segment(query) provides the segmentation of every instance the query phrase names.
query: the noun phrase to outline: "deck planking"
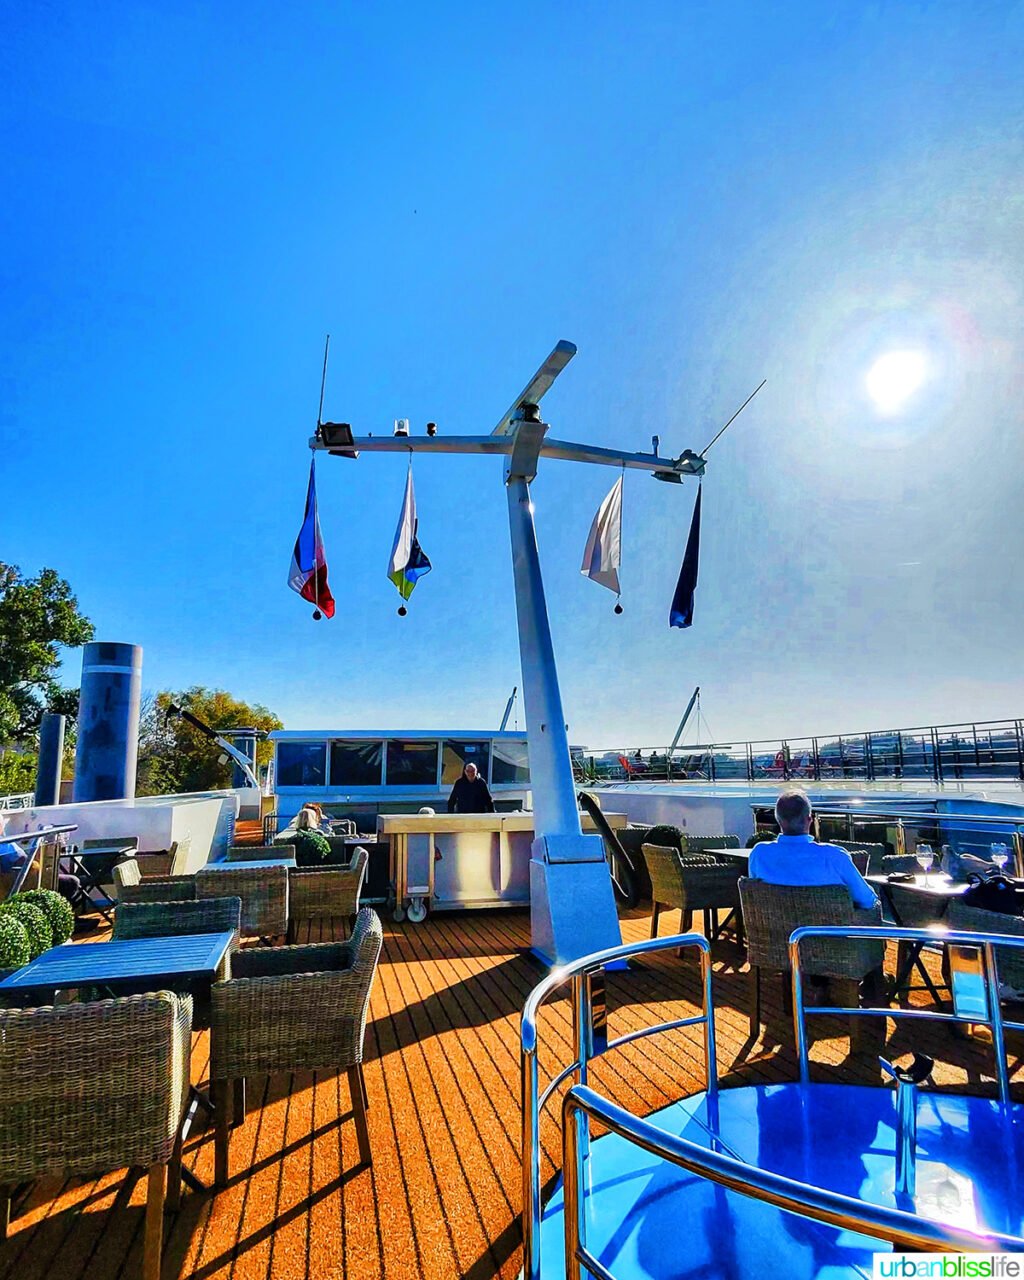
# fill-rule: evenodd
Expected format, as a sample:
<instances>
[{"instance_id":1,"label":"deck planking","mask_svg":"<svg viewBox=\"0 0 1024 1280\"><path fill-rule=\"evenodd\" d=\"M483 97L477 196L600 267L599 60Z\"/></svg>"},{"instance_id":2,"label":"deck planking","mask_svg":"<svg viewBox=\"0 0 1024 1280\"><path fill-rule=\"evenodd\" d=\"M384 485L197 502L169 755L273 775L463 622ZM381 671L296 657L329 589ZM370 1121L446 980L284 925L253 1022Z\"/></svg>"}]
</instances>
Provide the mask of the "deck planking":
<instances>
[{"instance_id":1,"label":"deck planking","mask_svg":"<svg viewBox=\"0 0 1024 1280\"><path fill-rule=\"evenodd\" d=\"M367 1023L366 1073L373 1166L359 1168L347 1079L328 1073L300 1073L249 1082L246 1122L232 1133L229 1184L216 1195L186 1192L179 1212L166 1215L164 1280L313 1280L339 1278L510 1280L520 1272L520 1128L518 1030L521 1006L543 971L527 953L529 918L525 911L488 911L433 917L421 926L385 924L384 950ZM121 1173L96 1179L37 1182L15 1207L10 1237L0 1248L0 1279L133 1280L141 1271L144 1186ZM720 1080L726 1085L791 1080L797 1067L780 982L768 980L763 995L765 1030L753 1043L748 1034L748 976L740 950L725 938L713 950ZM594 1062L590 1082L616 1101L643 1115L704 1086L700 1029L689 1029L634 1043ZM696 1011L701 991L697 962L665 951L608 980L610 1031L614 1035ZM920 1048L937 1056L939 1084L992 1092L990 1047L976 1041L954 1040L947 1027L889 1024L888 1053ZM818 1078L880 1084L873 1055L851 1055L844 1026L829 1025L816 1037L812 1056ZM572 1056L568 1001L557 1000L542 1017L542 1079ZM207 1183L213 1176L212 1132L200 1131L186 1145L186 1164ZM549 1180L559 1162L559 1135L550 1113L542 1125L543 1179ZM210 1065L208 1033L194 1036L193 1079L203 1085ZM623 914L623 938L636 941L648 933L648 916L639 910ZM300 940L319 941L341 935L330 923L308 926Z\"/></svg>"}]
</instances>

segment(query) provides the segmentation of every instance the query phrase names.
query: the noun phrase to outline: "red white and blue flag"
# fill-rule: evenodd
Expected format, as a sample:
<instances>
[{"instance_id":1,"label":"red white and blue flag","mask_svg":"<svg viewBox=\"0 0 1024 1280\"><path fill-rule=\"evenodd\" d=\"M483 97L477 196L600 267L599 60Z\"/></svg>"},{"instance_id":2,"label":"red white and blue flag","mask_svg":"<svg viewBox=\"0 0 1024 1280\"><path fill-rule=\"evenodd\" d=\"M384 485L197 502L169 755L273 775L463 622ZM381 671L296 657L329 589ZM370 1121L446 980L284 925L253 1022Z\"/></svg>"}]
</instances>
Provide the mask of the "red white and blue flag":
<instances>
[{"instance_id":1,"label":"red white and blue flag","mask_svg":"<svg viewBox=\"0 0 1024 1280\"><path fill-rule=\"evenodd\" d=\"M315 484L315 454L311 462L304 519L296 540L288 580L289 587L315 606L313 618L319 620L322 614L331 619L335 611L335 603L328 586L326 558L319 524Z\"/></svg>"}]
</instances>

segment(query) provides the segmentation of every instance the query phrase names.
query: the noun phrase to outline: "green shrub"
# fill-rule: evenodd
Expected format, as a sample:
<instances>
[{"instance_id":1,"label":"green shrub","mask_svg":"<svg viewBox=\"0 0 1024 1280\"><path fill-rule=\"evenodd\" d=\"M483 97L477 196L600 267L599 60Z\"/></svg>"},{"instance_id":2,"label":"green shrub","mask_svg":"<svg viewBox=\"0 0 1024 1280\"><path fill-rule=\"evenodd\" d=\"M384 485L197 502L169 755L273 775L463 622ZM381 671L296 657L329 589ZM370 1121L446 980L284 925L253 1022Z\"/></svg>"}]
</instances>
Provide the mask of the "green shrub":
<instances>
[{"instance_id":1,"label":"green shrub","mask_svg":"<svg viewBox=\"0 0 1024 1280\"><path fill-rule=\"evenodd\" d=\"M308 830L297 830L277 838L274 843L290 844L295 846L296 862L298 866L316 866L325 863L331 852L327 838L319 832Z\"/></svg>"},{"instance_id":2,"label":"green shrub","mask_svg":"<svg viewBox=\"0 0 1024 1280\"><path fill-rule=\"evenodd\" d=\"M70 941L74 931L75 919L73 910L69 902L60 894L52 890L38 889L16 895L16 900L21 900L39 908L46 915L52 930L54 946Z\"/></svg>"},{"instance_id":3,"label":"green shrub","mask_svg":"<svg viewBox=\"0 0 1024 1280\"><path fill-rule=\"evenodd\" d=\"M0 913L0 970L17 969L28 963L31 958L29 937L25 927L13 913Z\"/></svg>"},{"instance_id":4,"label":"green shrub","mask_svg":"<svg viewBox=\"0 0 1024 1280\"><path fill-rule=\"evenodd\" d=\"M35 905L14 898L3 904L2 910L4 914L13 915L23 926L28 936L30 952L30 959L34 959L53 946L53 931L46 915Z\"/></svg>"},{"instance_id":5,"label":"green shrub","mask_svg":"<svg viewBox=\"0 0 1024 1280\"><path fill-rule=\"evenodd\" d=\"M644 837L644 843L681 850L683 833L679 827L668 824L659 824L649 828Z\"/></svg>"}]
</instances>

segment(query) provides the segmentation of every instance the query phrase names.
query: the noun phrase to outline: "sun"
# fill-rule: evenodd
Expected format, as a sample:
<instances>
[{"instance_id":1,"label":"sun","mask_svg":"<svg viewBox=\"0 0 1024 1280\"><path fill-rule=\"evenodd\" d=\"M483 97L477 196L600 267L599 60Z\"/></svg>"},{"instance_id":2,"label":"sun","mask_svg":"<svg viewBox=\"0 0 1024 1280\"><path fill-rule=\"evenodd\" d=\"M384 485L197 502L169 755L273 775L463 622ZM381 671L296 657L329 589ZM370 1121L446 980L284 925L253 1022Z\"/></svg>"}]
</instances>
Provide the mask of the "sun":
<instances>
[{"instance_id":1,"label":"sun","mask_svg":"<svg viewBox=\"0 0 1024 1280\"><path fill-rule=\"evenodd\" d=\"M928 370L928 362L923 352L914 350L893 350L879 357L865 375L865 387L877 411L886 416L899 413L924 383Z\"/></svg>"}]
</instances>

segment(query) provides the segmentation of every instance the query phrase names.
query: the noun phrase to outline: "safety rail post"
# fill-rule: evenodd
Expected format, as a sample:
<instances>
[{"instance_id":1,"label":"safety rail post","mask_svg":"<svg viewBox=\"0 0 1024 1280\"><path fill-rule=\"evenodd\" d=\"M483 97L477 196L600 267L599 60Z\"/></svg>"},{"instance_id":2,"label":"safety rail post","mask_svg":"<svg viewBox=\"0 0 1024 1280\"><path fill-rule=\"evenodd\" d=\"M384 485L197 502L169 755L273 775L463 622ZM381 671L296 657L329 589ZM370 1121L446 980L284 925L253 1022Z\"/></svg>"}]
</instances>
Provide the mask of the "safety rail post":
<instances>
[{"instance_id":1,"label":"safety rail post","mask_svg":"<svg viewBox=\"0 0 1024 1280\"><path fill-rule=\"evenodd\" d=\"M1024 729L1020 720L1016 720L1014 724L1017 753L1017 762L1018 776L1019 780L1024 781Z\"/></svg>"},{"instance_id":2,"label":"safety rail post","mask_svg":"<svg viewBox=\"0 0 1024 1280\"><path fill-rule=\"evenodd\" d=\"M821 761L819 748L818 737L813 737L812 744L813 776L815 780L820 781L821 777Z\"/></svg>"},{"instance_id":3,"label":"safety rail post","mask_svg":"<svg viewBox=\"0 0 1024 1280\"><path fill-rule=\"evenodd\" d=\"M932 747L933 773L933 779L937 784L943 780L943 770L941 756L941 747L937 729L933 727L930 731L930 736Z\"/></svg>"}]
</instances>

